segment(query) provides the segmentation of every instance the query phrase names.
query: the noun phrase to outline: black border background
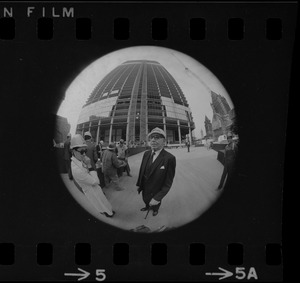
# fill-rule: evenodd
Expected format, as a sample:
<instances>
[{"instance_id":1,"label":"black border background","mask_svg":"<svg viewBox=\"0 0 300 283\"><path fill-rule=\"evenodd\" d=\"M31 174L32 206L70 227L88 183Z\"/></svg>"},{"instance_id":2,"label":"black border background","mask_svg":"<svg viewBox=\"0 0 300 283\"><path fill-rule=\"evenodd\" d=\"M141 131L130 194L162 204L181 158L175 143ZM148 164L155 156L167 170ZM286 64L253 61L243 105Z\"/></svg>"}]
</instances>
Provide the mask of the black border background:
<instances>
[{"instance_id":1,"label":"black border background","mask_svg":"<svg viewBox=\"0 0 300 283\"><path fill-rule=\"evenodd\" d=\"M218 280L205 276L205 272L217 271L218 266L233 271L235 267L227 265L227 245L235 242L244 244L244 265L247 269L255 267L260 281L282 281L282 266L269 266L265 264L265 244L282 242L282 193L284 182L285 143L289 97L295 90L290 91L291 70L296 22L296 3L68 3L51 3L9 4L14 8L16 32L15 40L0 40L1 68L0 74L1 112L1 143L0 242L15 243L15 263L10 266L0 266L0 280L72 280L63 276L64 272L76 272L79 267L91 272L89 280L95 280L95 269L106 269L107 281L122 280L178 280L191 281ZM152 45L170 48L184 53L196 59L214 73L227 90L234 104L238 120L240 142L237 171L234 178L220 199L197 220L173 231L156 234L135 234L101 223L79 206L66 189L59 175L52 147L53 132L55 125L55 114L68 86L82 70L95 60L106 54L119 49L138 45ZM75 39L75 18L54 18L54 39L49 41L39 40L36 35L37 13L30 18L25 17L27 6L42 7L75 7L75 17L87 17L92 19L92 39L88 41ZM41 242L51 242L55 248L52 266L38 266L36 262L36 245ZM126 266L115 266L112 262L112 244L124 242L130 244L130 264ZM150 244L155 242L168 244L168 264L164 266L152 266L150 260ZM206 264L202 266L190 266L188 260L188 245L197 241L206 245ZM92 247L92 262L90 266L76 266L74 260L74 245L81 242L90 243ZM243 40L234 41L227 39L227 20L234 17L243 18L245 23L245 35ZM189 38L189 22L190 18L206 18L207 31L205 40L194 41ZM151 37L151 20L155 17L168 18L168 39L154 41ZM267 40L265 36L265 22L267 18L282 18L283 36L281 40ZM130 40L115 40L113 34L113 19L119 17L130 18Z\"/></svg>"}]
</instances>

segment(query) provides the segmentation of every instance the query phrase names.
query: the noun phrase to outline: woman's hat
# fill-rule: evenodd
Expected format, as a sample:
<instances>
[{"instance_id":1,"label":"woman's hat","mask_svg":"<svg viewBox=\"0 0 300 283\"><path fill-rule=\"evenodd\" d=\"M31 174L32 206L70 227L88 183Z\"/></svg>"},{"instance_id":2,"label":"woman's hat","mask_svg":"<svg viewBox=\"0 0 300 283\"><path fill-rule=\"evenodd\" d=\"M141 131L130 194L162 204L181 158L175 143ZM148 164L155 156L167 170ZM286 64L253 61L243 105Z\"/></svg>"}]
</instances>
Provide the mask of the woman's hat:
<instances>
[{"instance_id":1,"label":"woman's hat","mask_svg":"<svg viewBox=\"0 0 300 283\"><path fill-rule=\"evenodd\" d=\"M70 147L72 149L76 147L87 147L87 145L85 141L81 135L80 134L76 134L71 138Z\"/></svg>"}]
</instances>

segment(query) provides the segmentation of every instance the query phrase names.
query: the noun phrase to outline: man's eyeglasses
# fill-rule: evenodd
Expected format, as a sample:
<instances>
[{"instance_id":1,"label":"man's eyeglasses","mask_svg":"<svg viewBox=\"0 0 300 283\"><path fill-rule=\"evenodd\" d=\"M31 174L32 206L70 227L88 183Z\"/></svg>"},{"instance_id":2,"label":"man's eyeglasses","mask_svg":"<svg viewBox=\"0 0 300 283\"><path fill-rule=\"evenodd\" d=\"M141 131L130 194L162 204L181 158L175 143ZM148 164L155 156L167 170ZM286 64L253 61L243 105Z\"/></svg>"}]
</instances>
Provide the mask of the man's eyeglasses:
<instances>
[{"instance_id":1,"label":"man's eyeglasses","mask_svg":"<svg viewBox=\"0 0 300 283\"><path fill-rule=\"evenodd\" d=\"M76 149L76 151L80 153L82 155L85 153L87 153L87 149L83 149L79 150Z\"/></svg>"},{"instance_id":2,"label":"man's eyeglasses","mask_svg":"<svg viewBox=\"0 0 300 283\"><path fill-rule=\"evenodd\" d=\"M150 140L153 139L157 140L163 138L162 136L158 135L154 135L150 136L149 140L150 138Z\"/></svg>"}]
</instances>

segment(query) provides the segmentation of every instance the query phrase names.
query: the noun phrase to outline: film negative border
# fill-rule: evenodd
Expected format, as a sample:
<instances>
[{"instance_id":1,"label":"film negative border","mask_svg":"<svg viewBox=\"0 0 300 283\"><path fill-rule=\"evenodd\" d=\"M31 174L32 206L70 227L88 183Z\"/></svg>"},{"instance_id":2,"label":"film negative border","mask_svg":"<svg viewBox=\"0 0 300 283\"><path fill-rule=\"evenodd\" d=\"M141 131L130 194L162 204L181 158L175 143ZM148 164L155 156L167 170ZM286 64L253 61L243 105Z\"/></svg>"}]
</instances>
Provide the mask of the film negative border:
<instances>
[{"instance_id":1,"label":"film negative border","mask_svg":"<svg viewBox=\"0 0 300 283\"><path fill-rule=\"evenodd\" d=\"M17 29L16 20L12 17L13 13L12 7L11 9L3 8L3 16L0 20L0 39L5 40L12 40L15 38ZM246 35L247 37L247 26L242 18L231 18L227 20L227 35L229 40L243 40ZM55 35L54 24L55 18L47 17L37 18L37 23L36 34L38 39L43 40L52 40ZM91 18L74 18L75 26L75 36L77 40L91 40L93 37L93 26ZM283 32L282 22L280 18L267 18L264 25L261 26L261 30L265 30L265 37L269 40L281 40ZM206 34L210 32L207 26L205 18L191 18L188 24L190 39L195 40L205 40ZM130 18L116 18L113 22L113 35L115 40L129 40L131 34L130 29ZM150 33L153 40L166 40L168 36L168 18L154 18L151 22L151 29Z\"/></svg>"},{"instance_id":2,"label":"film negative border","mask_svg":"<svg viewBox=\"0 0 300 283\"><path fill-rule=\"evenodd\" d=\"M51 243L38 243L36 246L36 261L38 265L49 265L53 264L53 259L54 255L53 252L54 248ZM92 246L88 243L77 243L74 248L74 260L76 265L89 265L91 262ZM115 243L113 246L113 263L116 265L126 265L130 264L129 257L130 259L130 246L126 243ZM205 265L205 245L201 243L193 243L189 245L189 253L186 259L192 265ZM239 243L232 243L227 246L227 264L232 265L237 265L239 266L243 264L244 248L243 244ZM267 265L280 265L282 261L282 248L280 244L271 243L266 245L264 250L265 252L265 261ZM167 244L161 243L155 243L150 246L151 254L151 263L155 265L163 265L167 264ZM17 253L13 243L0 243L0 265L10 265L14 264Z\"/></svg>"},{"instance_id":3,"label":"film negative border","mask_svg":"<svg viewBox=\"0 0 300 283\"><path fill-rule=\"evenodd\" d=\"M246 251L241 243L233 243L227 245L227 249L222 252L227 254L227 260L222 267L218 267L210 272L203 272L203 278L210 279L221 280L227 278L241 280L248 280L255 281L260 280L260 270L254 266L244 266L243 256L245 252L250 253L251 250ZM65 279L69 279L74 278L78 280L88 279L93 280L92 276L97 281L104 281L106 277L105 269L101 268L96 268L94 273L93 267L98 260L99 256L96 251L94 251L89 243L78 243L73 248L73 263L76 268L64 273ZM54 251L60 249L49 243L40 243L35 246L36 265L34 269L41 269L49 268L56 265L56 255ZM113 245L110 258L112 259L111 264L117 267L123 268L132 264L135 260L131 253L132 247L125 243L117 243ZM211 251L206 249L205 245L198 243L191 243L186 249L186 257L183 261L194 267L199 267L205 271L206 253ZM167 244L161 243L153 243L149 248L148 253L150 258L149 265L173 268L168 262L168 249ZM261 252L265 257L265 263L271 267L275 267L282 264L282 253L280 244L268 244ZM0 250L1 255L0 260L0 265L3 267L18 263L18 252L15 248L14 244L10 243L0 243Z\"/></svg>"},{"instance_id":4,"label":"film negative border","mask_svg":"<svg viewBox=\"0 0 300 283\"><path fill-rule=\"evenodd\" d=\"M7 192L7 203L1 207L0 225L6 230L0 233L0 280L92 280L96 281L127 280L152 280L217 281L221 280L278 281L282 280L281 199L281 192L275 184L276 196L270 200L271 208L253 211L257 208L263 208L262 202L268 197L269 187L265 193L254 190L262 200L256 199L245 184L247 166L242 164L239 178L232 185L233 191L226 195L200 219L174 231L151 235L141 235L122 231L97 222L75 204L69 204L71 198L66 191L61 194L61 204L57 204L58 213L53 211L50 203L55 193L44 192L50 199L43 202L44 215L40 207L33 208L31 212L16 213L8 206L13 203L10 193L15 197L16 192ZM250 99L240 97L225 73L225 66L216 67L216 61L209 63L210 58L202 58L198 49L207 54L206 48L216 44L216 38L220 38L230 58L238 44L260 44L263 55L270 50L276 55L291 59L295 24L294 1L286 4L280 3L249 4L245 3L235 4L219 3L214 7L207 3L179 3L172 13L169 4L149 3L149 15L144 16L142 3L115 4L105 3L87 5L78 3L70 4L45 3L35 4L1 4L0 25L0 45L8 54L7 58L14 62L11 55L18 50L27 60L36 57L28 50L39 51L37 59L48 53L40 50L45 47L53 55L53 46L64 47L60 52L65 55L72 44L77 55L89 49L88 44L103 46L98 53L91 47L91 56L84 54L72 71L66 68L69 77L55 80L59 89L72 79L86 63L115 49L136 45L154 44L177 49L213 67L230 88L238 107L243 110ZM22 83L26 90L30 90L31 75L17 72L17 78L26 77ZM281 67L287 70L282 89L288 91L289 63L285 64L280 60ZM233 211L249 207L254 200L258 201L252 210L236 217ZM11 90L20 93L19 86L12 84L11 71L2 76L8 79ZM26 198L14 198L23 210L32 202ZM41 115L51 126L54 122L41 110L32 109L32 113ZM63 188L63 184L56 179L47 188ZM50 98L51 88L39 102L45 99L54 108ZM246 186L248 190L241 191L250 199L240 201L242 193L237 191ZM226 201L232 197L232 211L226 211ZM240 57L246 60L247 46L242 45L243 53ZM9 90L4 102L8 105L12 102ZM247 120L248 114L240 113L241 121ZM74 7L74 17L70 9L63 12L63 7ZM91 233L86 234L75 225L79 225ZM267 227L263 227L270 219L275 220ZM36 7L32 11L28 17L28 7ZM49 170L49 175L53 177L56 170ZM17 188L17 183L11 183L8 187ZM24 44L24 51L15 47ZM62 209L68 202L68 212ZM42 196L41 192L35 196L35 200ZM261 190L264 181L257 186ZM53 72L51 65L48 74ZM216 9L222 6L225 10ZM74 59L75 55L66 58ZM13 49L12 54L7 51ZM28 69L22 67L23 72Z\"/></svg>"}]
</instances>

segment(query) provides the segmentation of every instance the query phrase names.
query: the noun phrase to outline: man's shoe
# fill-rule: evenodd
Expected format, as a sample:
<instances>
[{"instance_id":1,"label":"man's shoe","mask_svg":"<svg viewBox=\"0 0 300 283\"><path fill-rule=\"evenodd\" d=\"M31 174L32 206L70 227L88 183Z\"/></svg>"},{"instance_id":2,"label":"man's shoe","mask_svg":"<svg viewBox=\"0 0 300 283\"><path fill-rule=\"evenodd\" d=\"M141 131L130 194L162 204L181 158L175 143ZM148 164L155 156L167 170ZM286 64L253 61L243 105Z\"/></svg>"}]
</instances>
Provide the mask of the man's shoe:
<instances>
[{"instance_id":1,"label":"man's shoe","mask_svg":"<svg viewBox=\"0 0 300 283\"><path fill-rule=\"evenodd\" d=\"M158 213L158 211L153 211L153 214L151 215L156 216Z\"/></svg>"},{"instance_id":2,"label":"man's shoe","mask_svg":"<svg viewBox=\"0 0 300 283\"><path fill-rule=\"evenodd\" d=\"M141 209L139 210L141 211L146 211L150 208L149 207L145 207Z\"/></svg>"},{"instance_id":3,"label":"man's shoe","mask_svg":"<svg viewBox=\"0 0 300 283\"><path fill-rule=\"evenodd\" d=\"M112 215L110 215L106 212L100 213L106 216L107 217L111 218L115 215L115 211L112 211Z\"/></svg>"},{"instance_id":4,"label":"man's shoe","mask_svg":"<svg viewBox=\"0 0 300 283\"><path fill-rule=\"evenodd\" d=\"M129 174L126 176L133 177L131 176L133 175Z\"/></svg>"}]
</instances>

